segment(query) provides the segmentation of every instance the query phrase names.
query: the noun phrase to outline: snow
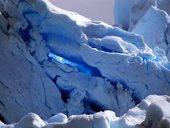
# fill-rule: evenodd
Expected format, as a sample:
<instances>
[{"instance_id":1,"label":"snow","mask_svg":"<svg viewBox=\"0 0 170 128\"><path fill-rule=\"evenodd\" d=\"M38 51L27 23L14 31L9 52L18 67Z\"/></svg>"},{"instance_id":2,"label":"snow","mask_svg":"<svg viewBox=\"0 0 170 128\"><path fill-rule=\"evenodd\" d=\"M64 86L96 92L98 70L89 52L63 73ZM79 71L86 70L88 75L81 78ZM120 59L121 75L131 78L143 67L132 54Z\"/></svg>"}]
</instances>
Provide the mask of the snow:
<instances>
[{"instance_id":1,"label":"snow","mask_svg":"<svg viewBox=\"0 0 170 128\"><path fill-rule=\"evenodd\" d=\"M19 122L15 124L15 128L24 128L22 127L28 128L32 128L30 127L35 128L37 128L45 126L46 124L39 116L33 113L30 113L28 114L23 117L22 116L22 120L21 118Z\"/></svg>"},{"instance_id":2,"label":"snow","mask_svg":"<svg viewBox=\"0 0 170 128\"><path fill-rule=\"evenodd\" d=\"M169 97L166 97L165 95L166 100L161 100L163 99L156 101L155 101L149 105L149 107L147 109L145 120L139 125L145 127L151 126L149 127L164 127L168 128L170 126L169 115L170 114L168 110L170 106L169 101Z\"/></svg>"},{"instance_id":3,"label":"snow","mask_svg":"<svg viewBox=\"0 0 170 128\"><path fill-rule=\"evenodd\" d=\"M0 95L0 115L6 123L19 122L15 124L10 124L17 128L26 127L25 125L44 128L53 127L62 127L77 128L81 126L87 128L92 126L98 128L109 128L114 126L127 128L133 127L137 124L141 124L145 119L145 114L149 105L153 102L158 102L155 106L166 112L169 107L169 102L166 96L156 96L157 95L170 95L170 65L167 58L169 53L161 49L163 44L168 45L169 37L169 16L166 12L151 6L144 16L139 21L131 32L126 31L99 21L93 21L78 14L63 10L54 6L46 0L28 0L14 1L16 0L6 1L0 0L0 8L1 12L0 17L0 77ZM163 115L160 124L168 123L167 115ZM157 101L160 99L166 102L164 107ZM148 31L148 25L153 27L154 31ZM157 35L152 37L151 39L146 37L153 34ZM142 99L155 93L155 96L151 96L144 100ZM150 21L144 22L146 17ZM26 114L34 111L35 114ZM165 36L167 37L166 43L164 42ZM160 42L160 48L156 47Z\"/></svg>"},{"instance_id":4,"label":"snow","mask_svg":"<svg viewBox=\"0 0 170 128\"><path fill-rule=\"evenodd\" d=\"M47 120L47 122L42 120L39 116L33 113L30 113L21 118L19 122L12 124L6 125L2 123L1 128L9 127L10 128L28 128L32 127L37 128L54 128L58 127L63 128L81 128L79 127L86 128L92 128L90 127L97 128L132 128L136 127L137 128L154 127L154 128L158 127L163 128L161 127L169 128L170 124L169 119L170 112L169 114L170 101L170 97L163 95L165 96L150 95L139 104L135 107L131 109L121 117L117 117L113 111L106 110L106 111L88 115L85 114L81 115L73 115L67 118L67 116L61 113L55 115Z\"/></svg>"},{"instance_id":5,"label":"snow","mask_svg":"<svg viewBox=\"0 0 170 128\"><path fill-rule=\"evenodd\" d=\"M68 120L66 115L62 113L59 113L51 117L46 121L49 123L56 123L57 122L62 123L66 123Z\"/></svg>"}]
</instances>

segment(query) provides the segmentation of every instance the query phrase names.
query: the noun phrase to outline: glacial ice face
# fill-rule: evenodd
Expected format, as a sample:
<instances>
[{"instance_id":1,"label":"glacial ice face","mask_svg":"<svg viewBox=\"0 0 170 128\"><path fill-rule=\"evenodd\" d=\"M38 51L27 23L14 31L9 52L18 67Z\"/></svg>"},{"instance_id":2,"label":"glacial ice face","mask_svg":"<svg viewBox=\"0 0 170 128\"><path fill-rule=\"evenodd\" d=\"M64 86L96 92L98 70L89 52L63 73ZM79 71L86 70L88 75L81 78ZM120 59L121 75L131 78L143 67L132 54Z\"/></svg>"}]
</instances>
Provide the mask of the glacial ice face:
<instances>
[{"instance_id":1,"label":"glacial ice face","mask_svg":"<svg viewBox=\"0 0 170 128\"><path fill-rule=\"evenodd\" d=\"M170 17L169 16L166 12L155 7L151 6L144 15L138 22L134 28L133 27L132 32L139 34L143 36L145 41L148 45L150 48L155 49L158 47L164 50L164 55L166 55L168 59L170 59L169 52L169 46L170 48L168 36L169 30ZM150 30L147 29L150 28Z\"/></svg>"},{"instance_id":2,"label":"glacial ice face","mask_svg":"<svg viewBox=\"0 0 170 128\"><path fill-rule=\"evenodd\" d=\"M128 30L130 21L130 15L131 9L133 5L135 0L130 0L126 1L122 0L114 0L113 14L114 20L113 18L114 24L119 25L123 28L123 29Z\"/></svg>"},{"instance_id":3,"label":"glacial ice face","mask_svg":"<svg viewBox=\"0 0 170 128\"><path fill-rule=\"evenodd\" d=\"M153 49L156 49L154 48L158 47L165 50L165 54L166 56L169 52L169 44L167 38L167 33L169 28L167 27L169 22L170 22L170 17L164 11L160 10L155 7L151 7L142 18L133 29L132 32L137 33L141 35L143 35L144 38L146 43ZM152 30L150 31L146 30L149 28ZM170 57L168 56L167 56L168 58ZM152 18L153 17L155 18Z\"/></svg>"},{"instance_id":4,"label":"glacial ice face","mask_svg":"<svg viewBox=\"0 0 170 128\"><path fill-rule=\"evenodd\" d=\"M117 9L114 13L116 22L114 23L124 26L125 23L127 27L126 30L139 34L144 37L144 41L150 48L154 49L158 49L155 47L158 47L164 50L165 53L164 54L168 57L166 58L170 59L170 55L169 46L170 48L169 42L169 38L168 38L170 18L169 16L170 12L169 5L170 5L170 1L168 0L134 0L129 3L132 6L128 6L127 7L125 2L116 2L116 0L115 1L115 8ZM127 11L121 11L123 10L118 8L123 7L126 6ZM121 19L125 19L123 18L127 19L121 21ZM125 14L123 15L120 14L123 13ZM121 15L121 16L119 18L119 15ZM149 30L147 29L150 28ZM128 19L127 17L128 15Z\"/></svg>"},{"instance_id":5,"label":"glacial ice face","mask_svg":"<svg viewBox=\"0 0 170 128\"><path fill-rule=\"evenodd\" d=\"M144 0L142 1L138 0L134 0L134 2L130 10L130 14L128 15L130 15L129 22L129 28L128 28L130 31L133 30L133 29L140 20L145 14L150 7L153 6L157 6L157 0Z\"/></svg>"},{"instance_id":6,"label":"glacial ice face","mask_svg":"<svg viewBox=\"0 0 170 128\"><path fill-rule=\"evenodd\" d=\"M141 1L139 0L135 0L133 4L129 15L130 15L130 19L129 30L131 31L141 19L150 8L152 6L156 7L161 10L165 12L166 13L170 14L169 6L170 2L169 0L145 0ZM154 16L153 18L155 18Z\"/></svg>"},{"instance_id":7,"label":"glacial ice face","mask_svg":"<svg viewBox=\"0 0 170 128\"><path fill-rule=\"evenodd\" d=\"M62 112L68 115L87 113L94 113L98 111L109 109L115 111L117 115L123 115L128 109L133 107L141 101L142 99L151 94L170 94L170 67L166 56L161 54L161 50L154 52L146 45L141 36L134 33L125 31L116 27L110 26L102 22L96 21L92 21L73 12L68 12L53 6L46 0L0 0L0 8L1 12L0 17L0 67L0 90L4 90L0 94L0 117L3 117L6 122L15 122L24 115L30 112L36 113L46 119L59 112ZM57 57L61 59L56 60ZM8 109L12 107L14 109Z\"/></svg>"},{"instance_id":8,"label":"glacial ice face","mask_svg":"<svg viewBox=\"0 0 170 128\"><path fill-rule=\"evenodd\" d=\"M169 7L170 1L168 0L135 0L131 0L126 2L122 0L114 0L114 11L113 9L114 23L117 25L123 26L121 27L126 30L130 30L131 31L136 25L140 19L144 16L147 11L151 6L155 6L162 10L163 10L167 13L170 14L170 10Z\"/></svg>"}]
</instances>

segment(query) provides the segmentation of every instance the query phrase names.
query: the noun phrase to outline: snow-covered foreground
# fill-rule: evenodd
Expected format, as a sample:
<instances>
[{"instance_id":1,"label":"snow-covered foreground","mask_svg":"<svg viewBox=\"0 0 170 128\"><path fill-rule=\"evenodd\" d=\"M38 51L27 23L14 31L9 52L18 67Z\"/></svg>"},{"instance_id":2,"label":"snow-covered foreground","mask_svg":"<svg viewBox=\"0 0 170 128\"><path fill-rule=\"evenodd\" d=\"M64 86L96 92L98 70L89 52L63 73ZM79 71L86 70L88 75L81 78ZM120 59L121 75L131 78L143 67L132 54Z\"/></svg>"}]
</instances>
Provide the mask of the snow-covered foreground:
<instances>
[{"instance_id":1,"label":"snow-covered foreground","mask_svg":"<svg viewBox=\"0 0 170 128\"><path fill-rule=\"evenodd\" d=\"M46 120L52 116L57 115L52 119L47 120L49 121L58 120L67 124L48 124L57 127L75 127L83 126L87 128L92 126L102 128L115 126L120 127L132 127L144 121L141 125L148 127L153 125L154 128L162 124L155 120L169 124L168 118L169 100L168 96L155 96L158 95L170 95L170 64L163 49L157 48L151 49L145 42L149 41L143 40L143 36L130 32L125 31L117 27L113 27L98 21L93 21L77 14L63 10L54 6L46 0L0 0L0 96L0 118L3 122L10 123L16 122L22 118L15 126L15 128L31 127L33 127L28 125L39 125L36 127L49 127L36 115L32 114L22 117L31 112L38 114L42 119ZM150 7L149 13L146 17L157 15L163 19L159 28L163 28L169 22L163 18L169 19L169 15L155 7ZM133 28L139 31L151 30L145 27L140 27L139 23ZM151 96L151 102L141 102L145 97L152 94L156 95ZM143 108L135 108L134 111L128 110L141 103ZM156 102L152 106L148 108L150 103L155 100L163 102ZM162 114L155 115L152 119L152 115L156 110ZM167 27L166 39L169 41L169 30ZM89 115L72 116L70 115L85 114L93 114ZM106 112L96 113L103 110L111 110ZM123 115L122 117L115 117L114 111L119 116ZM157 40L158 34L151 38ZM148 107L147 114L145 122L145 112ZM66 115L70 117L68 122ZM64 114L55 115L58 113L65 113ZM152 20L154 25L156 20ZM80 123L82 120L86 124ZM158 116L159 119L153 118ZM135 126L138 127L145 127L143 126Z\"/></svg>"},{"instance_id":2,"label":"snow-covered foreground","mask_svg":"<svg viewBox=\"0 0 170 128\"><path fill-rule=\"evenodd\" d=\"M170 119L169 117L170 113L168 110L170 107L170 97L168 96L162 96L153 95L149 96L145 99L138 105L134 108L129 110L127 113L120 117L116 117L114 112L112 111L106 111L88 115L84 114L85 115L73 115L67 118L67 116L66 115L61 113L57 114L45 121L43 120L37 115L33 113L30 113L26 115L16 123L7 125L3 124L5 123L0 122L0 127L3 128L135 128L170 128Z\"/></svg>"}]
</instances>

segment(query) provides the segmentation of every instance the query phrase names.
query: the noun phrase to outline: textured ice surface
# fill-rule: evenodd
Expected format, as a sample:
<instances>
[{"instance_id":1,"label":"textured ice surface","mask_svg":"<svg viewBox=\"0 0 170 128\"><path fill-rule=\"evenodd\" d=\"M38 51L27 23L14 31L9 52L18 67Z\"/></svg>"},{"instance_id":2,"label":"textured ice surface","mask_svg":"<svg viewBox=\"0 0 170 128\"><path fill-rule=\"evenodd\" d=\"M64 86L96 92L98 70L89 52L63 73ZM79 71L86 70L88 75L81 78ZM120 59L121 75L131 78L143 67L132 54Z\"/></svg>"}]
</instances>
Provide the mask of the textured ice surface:
<instances>
[{"instance_id":1,"label":"textured ice surface","mask_svg":"<svg viewBox=\"0 0 170 128\"><path fill-rule=\"evenodd\" d=\"M45 120L54 115L60 112L64 113L69 116L74 114L91 113L109 109L114 111L118 116L122 115L141 101L142 99L151 94L170 94L170 66L166 57L163 53L161 49L151 50L143 40L142 36L138 35L134 33L125 31L119 28L110 26L102 22L96 21L92 21L75 13L66 11L53 6L46 0L0 0L0 8L1 12L0 17L0 88L0 117L5 122L9 123L18 121L24 115L30 112L36 113ZM95 118L104 122L95 126L98 127L104 125L108 128L108 124L103 115ZM66 117L62 116L63 119L56 121L65 121ZM169 30L167 33L169 39Z\"/></svg>"},{"instance_id":2,"label":"textured ice surface","mask_svg":"<svg viewBox=\"0 0 170 128\"><path fill-rule=\"evenodd\" d=\"M137 33L143 36L145 41L148 45L150 47L153 49L157 49L155 48L158 47L164 50L165 51L164 55L167 55L167 58L170 59L170 56L168 55L170 51L169 50L170 45L169 44L169 40L167 38L167 34L169 33L169 29L168 25L170 22L170 18L168 14L166 12L156 8L156 7L151 6L142 18L141 18L133 29L132 32ZM150 30L147 29L150 28Z\"/></svg>"},{"instance_id":3,"label":"textured ice surface","mask_svg":"<svg viewBox=\"0 0 170 128\"><path fill-rule=\"evenodd\" d=\"M163 49L168 59L170 59L170 54L169 47L170 49L169 36L169 31L170 16L169 18L170 10L170 1L168 0L132 0L127 2L127 3L121 0L115 0L115 13L114 11L115 24L119 24L123 26L123 29L125 29L141 35L144 39L144 41L150 48L154 49L157 47ZM125 10L126 8L125 12L122 8L123 6ZM125 27L126 24L126 29Z\"/></svg>"},{"instance_id":4,"label":"textured ice surface","mask_svg":"<svg viewBox=\"0 0 170 128\"><path fill-rule=\"evenodd\" d=\"M114 16L114 21L116 25L119 25L123 27L123 29L127 29L132 30L138 22L145 14L151 6L155 6L169 14L170 14L170 10L169 7L170 1L168 0L136 0L130 0L126 2L122 0L114 0L114 8L113 12Z\"/></svg>"},{"instance_id":5,"label":"textured ice surface","mask_svg":"<svg viewBox=\"0 0 170 128\"><path fill-rule=\"evenodd\" d=\"M50 118L47 122L42 120L39 116L33 113L30 113L21 118L17 123L6 125L2 123L0 125L1 128L53 128L135 128L151 128L149 127L156 128L169 128L170 126L170 120L169 118L170 114L169 110L170 106L170 97L168 96L162 96L153 95L149 96L145 99L139 104L135 107L131 109L121 117L117 117L113 111L106 111L88 115L84 114L85 115L75 115L68 117L68 121L66 115L60 113ZM48 121L51 120L50 122Z\"/></svg>"},{"instance_id":6,"label":"textured ice surface","mask_svg":"<svg viewBox=\"0 0 170 128\"><path fill-rule=\"evenodd\" d=\"M169 7L170 1L168 0L142 0L144 1L138 0L134 0L134 2L131 9L129 10L131 10L130 13L130 19L129 30L132 30L135 26L150 8L152 6L154 6L169 14L170 14L170 10ZM155 18L157 17L153 17L153 19Z\"/></svg>"}]
</instances>

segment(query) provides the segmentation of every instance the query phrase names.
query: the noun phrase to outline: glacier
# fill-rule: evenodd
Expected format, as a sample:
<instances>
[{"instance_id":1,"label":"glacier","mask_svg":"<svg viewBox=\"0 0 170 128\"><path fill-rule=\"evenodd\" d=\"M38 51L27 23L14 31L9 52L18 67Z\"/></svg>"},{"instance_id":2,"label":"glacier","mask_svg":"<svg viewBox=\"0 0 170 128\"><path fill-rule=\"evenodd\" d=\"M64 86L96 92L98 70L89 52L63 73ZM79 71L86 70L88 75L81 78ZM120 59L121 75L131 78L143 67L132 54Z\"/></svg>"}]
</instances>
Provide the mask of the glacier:
<instances>
[{"instance_id":1,"label":"glacier","mask_svg":"<svg viewBox=\"0 0 170 128\"><path fill-rule=\"evenodd\" d=\"M169 8L170 2L169 0L132 0L125 2L122 0L115 0L114 15L114 21L116 26L122 26L123 29L139 34L144 37L145 42L148 46L154 50L158 47L164 50L167 57L170 61L170 47L169 32L170 16L169 18L170 10ZM149 32L148 28L150 28Z\"/></svg>"},{"instance_id":2,"label":"glacier","mask_svg":"<svg viewBox=\"0 0 170 128\"><path fill-rule=\"evenodd\" d=\"M170 38L169 15L164 8L163 4L159 7L150 5L149 9L144 11L146 12L130 32L115 26L111 26L101 21L93 21L74 12L69 12L54 6L47 0L0 0L0 82L0 120L5 123L0 123L0 127L4 128L7 127L21 128L32 127L38 128L71 127L77 128L84 125L84 127L108 128L115 127L119 128L144 127L165 125L170 126L169 117L170 113L166 113L170 106L170 101L168 95L170 95L170 81L169 44ZM155 111L162 113L157 115L154 116ZM153 24L153 29L148 30ZM152 19L147 21L148 17Z\"/></svg>"}]
</instances>

